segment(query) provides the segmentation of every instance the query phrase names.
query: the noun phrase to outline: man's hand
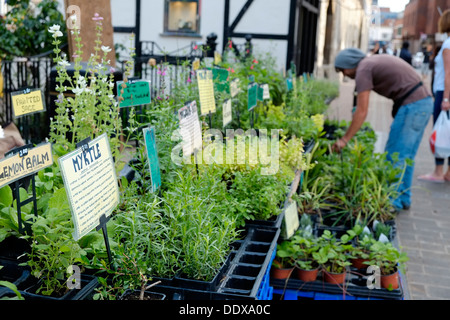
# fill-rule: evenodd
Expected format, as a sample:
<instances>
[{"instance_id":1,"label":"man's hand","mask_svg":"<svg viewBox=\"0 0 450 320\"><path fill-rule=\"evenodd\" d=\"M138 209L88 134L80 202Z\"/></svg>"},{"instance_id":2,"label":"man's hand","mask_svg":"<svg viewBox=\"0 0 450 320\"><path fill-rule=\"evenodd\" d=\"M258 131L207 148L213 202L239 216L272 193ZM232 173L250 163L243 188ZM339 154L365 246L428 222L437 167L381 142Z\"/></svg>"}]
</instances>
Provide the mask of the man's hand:
<instances>
[{"instance_id":1,"label":"man's hand","mask_svg":"<svg viewBox=\"0 0 450 320\"><path fill-rule=\"evenodd\" d=\"M335 152L341 152L341 150L347 145L347 141L344 138L340 138L333 144L332 149Z\"/></svg>"}]
</instances>

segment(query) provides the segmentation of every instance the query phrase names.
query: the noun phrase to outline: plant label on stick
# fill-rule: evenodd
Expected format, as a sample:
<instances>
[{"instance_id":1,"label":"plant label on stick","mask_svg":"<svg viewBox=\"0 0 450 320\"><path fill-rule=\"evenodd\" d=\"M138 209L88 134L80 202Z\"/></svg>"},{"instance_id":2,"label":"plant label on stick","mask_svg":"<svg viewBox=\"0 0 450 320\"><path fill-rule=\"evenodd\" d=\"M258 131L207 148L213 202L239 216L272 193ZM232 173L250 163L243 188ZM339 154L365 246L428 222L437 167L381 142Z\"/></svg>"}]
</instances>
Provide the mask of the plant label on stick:
<instances>
[{"instance_id":1,"label":"plant label on stick","mask_svg":"<svg viewBox=\"0 0 450 320\"><path fill-rule=\"evenodd\" d=\"M248 111L252 110L257 104L257 98L258 88L258 84L256 83L250 83L248 86Z\"/></svg>"},{"instance_id":2,"label":"plant label on stick","mask_svg":"<svg viewBox=\"0 0 450 320\"><path fill-rule=\"evenodd\" d=\"M12 106L14 118L18 118L27 115L39 112L43 112L46 110L45 105L45 101L43 93L41 89L27 89L25 90L11 93Z\"/></svg>"},{"instance_id":3,"label":"plant label on stick","mask_svg":"<svg viewBox=\"0 0 450 320\"><path fill-rule=\"evenodd\" d=\"M262 100L266 100L270 99L270 94L269 85L267 84L261 84L262 92Z\"/></svg>"},{"instance_id":4,"label":"plant label on stick","mask_svg":"<svg viewBox=\"0 0 450 320\"><path fill-rule=\"evenodd\" d=\"M7 156L0 161L0 188L20 179L33 174L52 165L53 163L52 150L51 143L43 143L33 148L21 147L17 153L13 152L7 153ZM10 157L9 154L13 154Z\"/></svg>"},{"instance_id":5,"label":"plant label on stick","mask_svg":"<svg viewBox=\"0 0 450 320\"><path fill-rule=\"evenodd\" d=\"M224 127L229 124L232 120L232 108L231 99L228 99L224 101L223 106L223 127Z\"/></svg>"},{"instance_id":6,"label":"plant label on stick","mask_svg":"<svg viewBox=\"0 0 450 320\"><path fill-rule=\"evenodd\" d=\"M213 73L214 85L214 90L218 92L223 92L228 93L230 92L230 88L228 80L229 74L228 70L221 68L216 67L212 69Z\"/></svg>"},{"instance_id":7,"label":"plant label on stick","mask_svg":"<svg viewBox=\"0 0 450 320\"><path fill-rule=\"evenodd\" d=\"M230 83L230 90L231 98L233 98L237 96L240 91L240 82L239 78L234 78Z\"/></svg>"},{"instance_id":8,"label":"plant label on stick","mask_svg":"<svg viewBox=\"0 0 450 320\"><path fill-rule=\"evenodd\" d=\"M150 170L152 187L152 192L156 192L156 191L161 185L161 178L159 161L157 151L156 144L155 129L153 126L148 128L143 128L143 132L149 166Z\"/></svg>"},{"instance_id":9,"label":"plant label on stick","mask_svg":"<svg viewBox=\"0 0 450 320\"><path fill-rule=\"evenodd\" d=\"M179 109L178 113L180 132L183 140L182 144L182 148L184 156L189 156L193 154L195 150L202 150L202 136L200 124L197 109L197 105L195 99L194 101L189 102L183 107Z\"/></svg>"},{"instance_id":10,"label":"plant label on stick","mask_svg":"<svg viewBox=\"0 0 450 320\"><path fill-rule=\"evenodd\" d=\"M72 237L76 240L81 238L92 230L97 227L101 216L108 217L119 203L119 192L114 163L111 152L109 141L106 134L105 133L93 140L88 142L83 146L59 158L59 165L63 179L72 214L75 230Z\"/></svg>"},{"instance_id":11,"label":"plant label on stick","mask_svg":"<svg viewBox=\"0 0 450 320\"><path fill-rule=\"evenodd\" d=\"M212 70L204 69L195 71L197 72L197 78L199 94L200 103L201 111L201 115L208 115L210 111L213 114L216 110L214 91L213 74Z\"/></svg>"},{"instance_id":12,"label":"plant label on stick","mask_svg":"<svg viewBox=\"0 0 450 320\"><path fill-rule=\"evenodd\" d=\"M284 212L284 236L287 240L288 239L292 236L299 227L299 220L297 210L297 205L296 201L288 201L285 207Z\"/></svg>"},{"instance_id":13,"label":"plant label on stick","mask_svg":"<svg viewBox=\"0 0 450 320\"><path fill-rule=\"evenodd\" d=\"M119 100L119 107L128 107L132 106L143 105L151 103L151 98L150 81L146 80L136 80L132 81L125 82L121 81L117 81L117 96Z\"/></svg>"}]
</instances>

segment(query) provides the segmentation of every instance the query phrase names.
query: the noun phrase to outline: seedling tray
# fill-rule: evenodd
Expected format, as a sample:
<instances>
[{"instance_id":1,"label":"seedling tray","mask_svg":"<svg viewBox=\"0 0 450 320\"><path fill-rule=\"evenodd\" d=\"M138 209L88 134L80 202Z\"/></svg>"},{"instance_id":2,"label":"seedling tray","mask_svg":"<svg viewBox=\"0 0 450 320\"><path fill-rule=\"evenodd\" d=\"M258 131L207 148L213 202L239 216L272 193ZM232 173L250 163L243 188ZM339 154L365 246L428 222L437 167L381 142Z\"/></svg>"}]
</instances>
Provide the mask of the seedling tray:
<instances>
[{"instance_id":1,"label":"seedling tray","mask_svg":"<svg viewBox=\"0 0 450 320\"><path fill-rule=\"evenodd\" d=\"M317 281L307 282L292 277L287 280L270 279L270 283L274 288L276 293L281 292L278 290L293 290L303 292L299 295L305 296L304 292L315 292L327 294L353 297L374 298L386 300L402 300L404 296L402 285L402 277L399 271L399 289L391 290L381 288L379 289L369 289L367 286L367 276L362 271L351 268L346 275L346 279L345 283L341 285L331 284L324 281L320 272ZM310 294L312 298L315 295Z\"/></svg>"},{"instance_id":2,"label":"seedling tray","mask_svg":"<svg viewBox=\"0 0 450 320\"><path fill-rule=\"evenodd\" d=\"M99 284L97 278L91 275L81 274L81 289L73 289L69 290L66 294L60 297L44 296L46 295L36 294L35 292L39 287L40 283L38 282L30 286L21 292L22 296L27 300L50 300L54 301L63 300L89 300L91 297L95 289Z\"/></svg>"},{"instance_id":3,"label":"seedling tray","mask_svg":"<svg viewBox=\"0 0 450 320\"><path fill-rule=\"evenodd\" d=\"M263 283L271 266L278 239L280 233L280 229L255 228L249 228L247 234L235 256L231 263L229 270L226 274L217 291L224 294L228 294L256 299L260 290L267 291L266 287L269 283Z\"/></svg>"}]
</instances>

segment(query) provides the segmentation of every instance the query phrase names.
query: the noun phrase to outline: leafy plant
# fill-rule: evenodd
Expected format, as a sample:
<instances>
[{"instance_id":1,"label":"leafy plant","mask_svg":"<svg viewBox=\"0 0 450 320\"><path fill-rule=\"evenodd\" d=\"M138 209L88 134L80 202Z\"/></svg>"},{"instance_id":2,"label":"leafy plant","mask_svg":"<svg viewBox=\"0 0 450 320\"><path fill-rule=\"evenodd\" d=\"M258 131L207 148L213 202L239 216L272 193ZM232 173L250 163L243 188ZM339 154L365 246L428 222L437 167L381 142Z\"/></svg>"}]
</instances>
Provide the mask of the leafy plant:
<instances>
[{"instance_id":1,"label":"leafy plant","mask_svg":"<svg viewBox=\"0 0 450 320\"><path fill-rule=\"evenodd\" d=\"M351 264L348 259L349 259L347 254L350 249L351 251L351 245L337 239L329 230L325 230L322 235L318 239L318 245L320 248L318 251L313 253L314 258L327 272L334 273L341 273L345 271L347 266Z\"/></svg>"},{"instance_id":2,"label":"leafy plant","mask_svg":"<svg viewBox=\"0 0 450 320\"><path fill-rule=\"evenodd\" d=\"M13 291L16 295L15 297L1 297L0 300L24 300L24 299L20 292L15 284L8 281L0 281L0 286L2 286L8 288ZM2 266L0 264L0 270Z\"/></svg>"},{"instance_id":3,"label":"leafy plant","mask_svg":"<svg viewBox=\"0 0 450 320\"><path fill-rule=\"evenodd\" d=\"M296 253L295 258L295 265L301 269L306 270L312 270L318 268L318 262L315 260L314 255L319 249L319 246L317 242L315 237L306 237L299 235L294 235L290 241L293 243L294 249Z\"/></svg>"},{"instance_id":4,"label":"leafy plant","mask_svg":"<svg viewBox=\"0 0 450 320\"><path fill-rule=\"evenodd\" d=\"M404 270L404 263L409 260L406 252L401 251L393 246L392 242L387 242L375 241L370 248L370 252L369 257L370 261L366 262L366 264L371 265L377 265L380 269L381 275L389 275L395 273L396 269Z\"/></svg>"},{"instance_id":5,"label":"leafy plant","mask_svg":"<svg viewBox=\"0 0 450 320\"><path fill-rule=\"evenodd\" d=\"M26 0L7 0L6 3L10 8L5 17L0 20L0 43L2 43L0 50L0 59L9 60L16 56L32 56L52 50L52 38L47 32L43 31L55 24L61 25L64 32L65 26L63 15L58 9L58 1L52 0L43 0L38 3Z\"/></svg>"}]
</instances>

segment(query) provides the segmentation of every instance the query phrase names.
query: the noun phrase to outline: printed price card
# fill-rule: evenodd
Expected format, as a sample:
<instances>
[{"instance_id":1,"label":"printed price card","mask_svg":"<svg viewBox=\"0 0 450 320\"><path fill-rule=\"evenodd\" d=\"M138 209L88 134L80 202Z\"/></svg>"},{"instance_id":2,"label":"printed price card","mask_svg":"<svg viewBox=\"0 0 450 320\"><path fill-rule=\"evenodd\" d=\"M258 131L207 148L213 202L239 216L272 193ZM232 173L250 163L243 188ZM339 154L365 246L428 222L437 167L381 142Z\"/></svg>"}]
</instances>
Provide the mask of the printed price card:
<instances>
[{"instance_id":1,"label":"printed price card","mask_svg":"<svg viewBox=\"0 0 450 320\"><path fill-rule=\"evenodd\" d=\"M212 70L202 69L197 71L197 77L199 94L201 111L201 115L206 115L210 113L208 112L214 113L216 110L213 79L213 74Z\"/></svg>"},{"instance_id":2,"label":"printed price card","mask_svg":"<svg viewBox=\"0 0 450 320\"><path fill-rule=\"evenodd\" d=\"M53 161L51 145L50 143L45 143L29 149L25 148L21 148L19 153L3 158L0 162L0 188L17 180L35 173L43 169L52 165Z\"/></svg>"},{"instance_id":3,"label":"printed price card","mask_svg":"<svg viewBox=\"0 0 450 320\"><path fill-rule=\"evenodd\" d=\"M223 115L223 127L224 127L232 121L232 108L231 99L227 99L223 104L223 111L222 109Z\"/></svg>"},{"instance_id":4,"label":"printed price card","mask_svg":"<svg viewBox=\"0 0 450 320\"><path fill-rule=\"evenodd\" d=\"M28 89L24 91L19 91L11 93L12 104L14 117L16 118L34 113L41 112L45 111L45 104L42 91L41 89Z\"/></svg>"},{"instance_id":5,"label":"printed price card","mask_svg":"<svg viewBox=\"0 0 450 320\"><path fill-rule=\"evenodd\" d=\"M59 163L68 199L70 204L75 230L72 237L76 240L81 238L99 225L99 219L103 214L106 218L111 214L119 202L119 192L114 163L111 152L109 141L105 133L91 141L85 147L81 147L59 158Z\"/></svg>"},{"instance_id":6,"label":"printed price card","mask_svg":"<svg viewBox=\"0 0 450 320\"><path fill-rule=\"evenodd\" d=\"M143 131L145 144L147 153L147 157L149 164L152 186L152 192L155 192L161 185L161 178L159 161L157 152L156 143L155 130L153 126L149 128L144 128Z\"/></svg>"},{"instance_id":7,"label":"printed price card","mask_svg":"<svg viewBox=\"0 0 450 320\"><path fill-rule=\"evenodd\" d=\"M183 153L185 157L193 154L197 150L202 150L202 136L200 124L197 109L196 100L188 103L183 107L179 109L178 114L180 128L180 132L183 140L182 145Z\"/></svg>"},{"instance_id":8,"label":"printed price card","mask_svg":"<svg viewBox=\"0 0 450 320\"><path fill-rule=\"evenodd\" d=\"M286 239L290 238L295 232L299 227L299 221L297 209L297 205L296 201L287 201L287 206L285 207L284 224L284 235Z\"/></svg>"},{"instance_id":9,"label":"printed price card","mask_svg":"<svg viewBox=\"0 0 450 320\"><path fill-rule=\"evenodd\" d=\"M151 101L151 94L150 81L144 80L139 80L135 81L128 81L130 82L117 81L117 96L119 100L119 107L127 107L141 105L149 104ZM122 89L124 90L123 94L121 93ZM119 99L123 97L123 100Z\"/></svg>"}]
</instances>

